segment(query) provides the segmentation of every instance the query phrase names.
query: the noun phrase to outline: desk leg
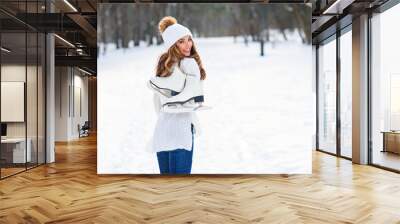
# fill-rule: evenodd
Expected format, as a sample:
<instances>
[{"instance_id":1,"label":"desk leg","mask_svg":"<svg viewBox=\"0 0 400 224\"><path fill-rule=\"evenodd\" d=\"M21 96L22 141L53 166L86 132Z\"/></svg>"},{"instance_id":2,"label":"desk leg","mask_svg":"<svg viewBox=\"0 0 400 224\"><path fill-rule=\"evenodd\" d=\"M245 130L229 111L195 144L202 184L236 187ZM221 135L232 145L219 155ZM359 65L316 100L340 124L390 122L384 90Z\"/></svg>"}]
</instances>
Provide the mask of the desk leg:
<instances>
[{"instance_id":1,"label":"desk leg","mask_svg":"<svg viewBox=\"0 0 400 224\"><path fill-rule=\"evenodd\" d=\"M383 134L383 150L380 152L386 152L386 136L384 132Z\"/></svg>"}]
</instances>

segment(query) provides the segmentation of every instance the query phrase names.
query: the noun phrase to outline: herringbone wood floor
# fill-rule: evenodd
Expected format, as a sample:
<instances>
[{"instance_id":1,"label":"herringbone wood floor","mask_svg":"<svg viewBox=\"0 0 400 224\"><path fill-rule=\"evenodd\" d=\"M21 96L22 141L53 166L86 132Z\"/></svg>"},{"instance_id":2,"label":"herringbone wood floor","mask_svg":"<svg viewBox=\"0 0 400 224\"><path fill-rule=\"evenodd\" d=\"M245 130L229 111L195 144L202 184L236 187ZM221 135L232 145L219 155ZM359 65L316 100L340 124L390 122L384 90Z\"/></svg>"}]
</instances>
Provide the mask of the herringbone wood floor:
<instances>
[{"instance_id":1,"label":"herringbone wood floor","mask_svg":"<svg viewBox=\"0 0 400 224\"><path fill-rule=\"evenodd\" d=\"M91 137L65 144L56 144L56 163L39 167L1 181L0 182L0 223L173 223L374 223L400 223L400 175L369 166L356 165L347 160L337 158L318 152L313 152L313 175L195 175L187 177L168 177L137 175L97 176L96 171L96 137Z\"/></svg>"}]
</instances>

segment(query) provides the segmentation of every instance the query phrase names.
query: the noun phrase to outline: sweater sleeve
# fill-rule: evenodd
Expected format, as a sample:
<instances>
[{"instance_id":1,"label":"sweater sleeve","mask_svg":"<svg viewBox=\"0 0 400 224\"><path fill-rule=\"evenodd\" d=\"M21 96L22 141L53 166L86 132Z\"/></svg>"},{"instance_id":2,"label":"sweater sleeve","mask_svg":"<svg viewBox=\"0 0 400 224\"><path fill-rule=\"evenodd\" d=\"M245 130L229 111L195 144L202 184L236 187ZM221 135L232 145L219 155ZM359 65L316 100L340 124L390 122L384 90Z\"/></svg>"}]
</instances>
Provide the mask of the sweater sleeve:
<instances>
[{"instance_id":1,"label":"sweater sleeve","mask_svg":"<svg viewBox=\"0 0 400 224\"><path fill-rule=\"evenodd\" d=\"M180 63L180 67L185 74L193 76L200 77L200 70L198 65L195 59L193 58L185 57L187 58L182 59Z\"/></svg>"}]
</instances>

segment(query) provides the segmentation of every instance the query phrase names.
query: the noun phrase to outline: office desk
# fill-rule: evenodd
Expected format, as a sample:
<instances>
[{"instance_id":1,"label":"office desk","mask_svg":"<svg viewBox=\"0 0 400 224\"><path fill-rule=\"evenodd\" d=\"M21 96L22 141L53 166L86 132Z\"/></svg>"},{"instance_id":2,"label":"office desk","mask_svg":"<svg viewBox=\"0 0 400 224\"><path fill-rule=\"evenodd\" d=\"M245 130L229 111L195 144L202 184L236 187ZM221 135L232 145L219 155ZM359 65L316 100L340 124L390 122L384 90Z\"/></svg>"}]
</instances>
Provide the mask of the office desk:
<instances>
[{"instance_id":1,"label":"office desk","mask_svg":"<svg viewBox=\"0 0 400 224\"><path fill-rule=\"evenodd\" d=\"M4 139L1 139L1 154L2 158L6 160L6 163L20 163L31 162L31 146L32 142L30 138L27 138L27 142L26 153L25 155L25 138L8 138ZM26 161L24 160L27 159Z\"/></svg>"},{"instance_id":2,"label":"office desk","mask_svg":"<svg viewBox=\"0 0 400 224\"><path fill-rule=\"evenodd\" d=\"M383 133L383 148L382 152L390 152L400 154L400 132L384 131L380 132Z\"/></svg>"}]
</instances>

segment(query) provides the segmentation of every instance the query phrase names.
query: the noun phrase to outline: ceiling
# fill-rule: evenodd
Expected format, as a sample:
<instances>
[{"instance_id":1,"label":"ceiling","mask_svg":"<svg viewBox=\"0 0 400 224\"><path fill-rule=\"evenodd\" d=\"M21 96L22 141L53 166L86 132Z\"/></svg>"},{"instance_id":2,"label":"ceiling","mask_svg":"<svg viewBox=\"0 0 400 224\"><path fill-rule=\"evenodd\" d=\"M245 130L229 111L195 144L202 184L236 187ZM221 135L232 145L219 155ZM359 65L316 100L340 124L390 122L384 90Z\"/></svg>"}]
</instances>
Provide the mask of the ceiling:
<instances>
[{"instance_id":1,"label":"ceiling","mask_svg":"<svg viewBox=\"0 0 400 224\"><path fill-rule=\"evenodd\" d=\"M353 17L357 17L361 14L371 12L382 5L390 0L313 0L312 33L313 44L319 43L330 36L334 34L339 30L351 24Z\"/></svg>"},{"instance_id":2,"label":"ceiling","mask_svg":"<svg viewBox=\"0 0 400 224\"><path fill-rule=\"evenodd\" d=\"M52 32L56 34L55 41L55 60L56 66L77 66L96 75L97 65L96 61L97 55L96 29L97 25L97 0L48 0L36 1L0 0L0 16L3 44L14 50L7 55L8 60L17 59L19 55L25 55L25 31L30 32ZM30 52L34 52L35 46L28 44L27 51L27 59L31 58ZM28 39L31 39L30 34Z\"/></svg>"},{"instance_id":3,"label":"ceiling","mask_svg":"<svg viewBox=\"0 0 400 224\"><path fill-rule=\"evenodd\" d=\"M17 32L25 31L25 29L42 32L53 32L57 34L55 41L56 65L60 65L79 66L95 74L97 67L97 37L97 3L129 3L138 2L142 3L157 2L168 2L161 0L62 0L40 0L36 1L0 0L0 19L2 32L10 34L5 37L15 41L16 46L21 39ZM316 43L335 32L341 26L345 26L351 22L351 18L361 13L379 6L388 0L265 0L252 0L248 1L240 0L226 0L226 2L250 2L287 3L312 3L312 31L313 43ZM191 0L191 2L214 2L211 0ZM178 0L174 2L185 2L185 0Z\"/></svg>"}]
</instances>

